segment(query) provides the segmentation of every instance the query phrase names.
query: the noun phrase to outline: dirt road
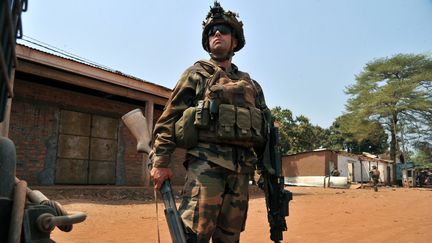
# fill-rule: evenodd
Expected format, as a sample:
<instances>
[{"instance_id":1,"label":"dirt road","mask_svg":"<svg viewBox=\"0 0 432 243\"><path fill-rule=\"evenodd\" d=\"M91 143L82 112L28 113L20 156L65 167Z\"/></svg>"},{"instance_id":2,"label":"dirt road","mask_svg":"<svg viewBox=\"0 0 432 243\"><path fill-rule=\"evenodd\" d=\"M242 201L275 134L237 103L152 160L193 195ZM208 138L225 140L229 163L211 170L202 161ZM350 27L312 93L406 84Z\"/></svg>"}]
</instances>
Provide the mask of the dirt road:
<instances>
[{"instance_id":1,"label":"dirt road","mask_svg":"<svg viewBox=\"0 0 432 243\"><path fill-rule=\"evenodd\" d=\"M289 230L284 233L284 242L351 242L379 242L406 243L431 242L432 236L432 189L381 188L377 194L370 189L331 189L300 187L288 187L294 194L294 199L290 204L290 214L288 218ZM68 211L82 211L87 213L88 217L86 221L75 226L72 232L66 234L56 229L51 236L55 241L63 243L93 243L124 242L132 243L157 242L157 231L155 207L154 203L135 201L121 200L114 203L101 202L90 200L59 200ZM241 242L270 242L264 200L261 195L257 195L251 199L246 229L241 238ZM163 213L163 204L159 203L159 224L161 235L161 242L171 242Z\"/></svg>"}]
</instances>

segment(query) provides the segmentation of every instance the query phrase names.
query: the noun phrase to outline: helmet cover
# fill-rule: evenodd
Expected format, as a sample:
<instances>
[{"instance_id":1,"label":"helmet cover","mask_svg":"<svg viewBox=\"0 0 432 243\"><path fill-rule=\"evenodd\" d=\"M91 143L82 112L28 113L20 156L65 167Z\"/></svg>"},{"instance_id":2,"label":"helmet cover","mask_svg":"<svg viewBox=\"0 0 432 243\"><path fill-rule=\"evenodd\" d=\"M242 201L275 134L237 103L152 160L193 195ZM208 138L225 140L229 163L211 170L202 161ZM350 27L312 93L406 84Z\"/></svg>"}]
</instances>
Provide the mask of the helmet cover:
<instances>
[{"instance_id":1,"label":"helmet cover","mask_svg":"<svg viewBox=\"0 0 432 243\"><path fill-rule=\"evenodd\" d=\"M225 24L231 27L233 31L233 35L237 40L237 45L233 51L236 52L243 48L245 44L245 39L243 29L243 23L237 19L238 14L230 11L225 11L221 6L219 2L215 1L213 7L210 7L210 10L206 18L203 22L202 43L203 48L208 52L210 52L209 47L208 35L209 29L213 26L217 24Z\"/></svg>"}]
</instances>

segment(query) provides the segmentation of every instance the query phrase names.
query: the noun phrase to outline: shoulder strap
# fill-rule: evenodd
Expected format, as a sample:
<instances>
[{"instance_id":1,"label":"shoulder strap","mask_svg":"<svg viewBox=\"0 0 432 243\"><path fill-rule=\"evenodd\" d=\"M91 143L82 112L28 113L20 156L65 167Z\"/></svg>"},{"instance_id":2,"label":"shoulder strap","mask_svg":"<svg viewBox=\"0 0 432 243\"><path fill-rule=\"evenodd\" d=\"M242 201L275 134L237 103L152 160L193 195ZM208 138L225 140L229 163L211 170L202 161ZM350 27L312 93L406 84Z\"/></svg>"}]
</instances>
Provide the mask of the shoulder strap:
<instances>
[{"instance_id":1,"label":"shoulder strap","mask_svg":"<svg viewBox=\"0 0 432 243\"><path fill-rule=\"evenodd\" d=\"M204 95L207 89L214 84L217 79L219 78L220 74L220 72L223 72L223 70L212 62L205 60L200 60L195 63L195 65L198 65L200 70L196 72L202 75L206 79L204 84L201 84L201 86L199 90L197 88L196 93L197 97L204 98Z\"/></svg>"},{"instance_id":2,"label":"shoulder strap","mask_svg":"<svg viewBox=\"0 0 432 243\"><path fill-rule=\"evenodd\" d=\"M196 93L197 97L203 98L206 90L213 85L220 76L220 72L224 72L223 71L220 67L213 63L207 60L200 60L196 62L195 61L195 65L199 65L199 69L202 69L197 71L199 73L206 78L206 81L204 85L200 87L200 90L197 90ZM257 84L255 80L251 79L249 74L245 72L239 71L241 75L241 78L246 78L244 79L251 83L255 92L255 97L258 99L261 89L257 87Z\"/></svg>"},{"instance_id":3,"label":"shoulder strap","mask_svg":"<svg viewBox=\"0 0 432 243\"><path fill-rule=\"evenodd\" d=\"M213 75L219 67L211 62L206 60L200 60L195 63L201 66L201 68L203 68L208 75Z\"/></svg>"}]
</instances>

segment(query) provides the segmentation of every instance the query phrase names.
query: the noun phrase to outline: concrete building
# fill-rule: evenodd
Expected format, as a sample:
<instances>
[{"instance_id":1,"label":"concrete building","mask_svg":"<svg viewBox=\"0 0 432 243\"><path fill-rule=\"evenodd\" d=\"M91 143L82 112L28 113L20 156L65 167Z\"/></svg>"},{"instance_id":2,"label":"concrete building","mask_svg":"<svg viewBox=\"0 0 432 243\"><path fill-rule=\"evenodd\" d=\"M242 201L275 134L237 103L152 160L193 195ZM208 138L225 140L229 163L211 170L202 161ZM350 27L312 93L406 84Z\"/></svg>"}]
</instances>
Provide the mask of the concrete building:
<instances>
[{"instance_id":1,"label":"concrete building","mask_svg":"<svg viewBox=\"0 0 432 243\"><path fill-rule=\"evenodd\" d=\"M144 185L150 183L146 169L146 158L136 152L136 142L121 120L121 116L136 108L141 108L150 124L150 130L162 111L164 106L170 95L171 90L162 86L104 68L91 65L24 46L19 44L16 50L18 63L15 75L14 96L8 117L9 137L15 142L17 153L17 176L32 185L56 185L60 184L89 185ZM183 183L184 170L172 168L180 174L175 177L174 185ZM183 151L177 151L174 157L179 161L183 161ZM180 162L173 167L182 167Z\"/></svg>"}]
</instances>

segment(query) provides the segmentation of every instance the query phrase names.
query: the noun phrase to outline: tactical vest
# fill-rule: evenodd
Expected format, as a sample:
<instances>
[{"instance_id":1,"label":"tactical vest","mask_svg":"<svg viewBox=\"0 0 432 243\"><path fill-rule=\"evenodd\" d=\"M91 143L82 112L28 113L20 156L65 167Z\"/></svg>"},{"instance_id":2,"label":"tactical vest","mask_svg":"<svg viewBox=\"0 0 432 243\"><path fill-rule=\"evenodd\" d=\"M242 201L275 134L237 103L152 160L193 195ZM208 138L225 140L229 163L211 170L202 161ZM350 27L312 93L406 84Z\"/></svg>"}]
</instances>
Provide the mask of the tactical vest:
<instances>
[{"instance_id":1,"label":"tactical vest","mask_svg":"<svg viewBox=\"0 0 432 243\"><path fill-rule=\"evenodd\" d=\"M202 75L207 78L204 87L197 91L197 97L196 106L188 108L183 114L183 116L176 124L176 137L180 146L187 148L191 148L196 145L195 141L244 147L252 147L261 145L265 142L264 131L265 124L263 113L257 106L257 101L258 91L254 83L247 73L240 73L240 78L237 80L231 80L221 68L208 61L199 61L198 64L202 66L206 73ZM184 138L188 141L179 141Z\"/></svg>"}]
</instances>

